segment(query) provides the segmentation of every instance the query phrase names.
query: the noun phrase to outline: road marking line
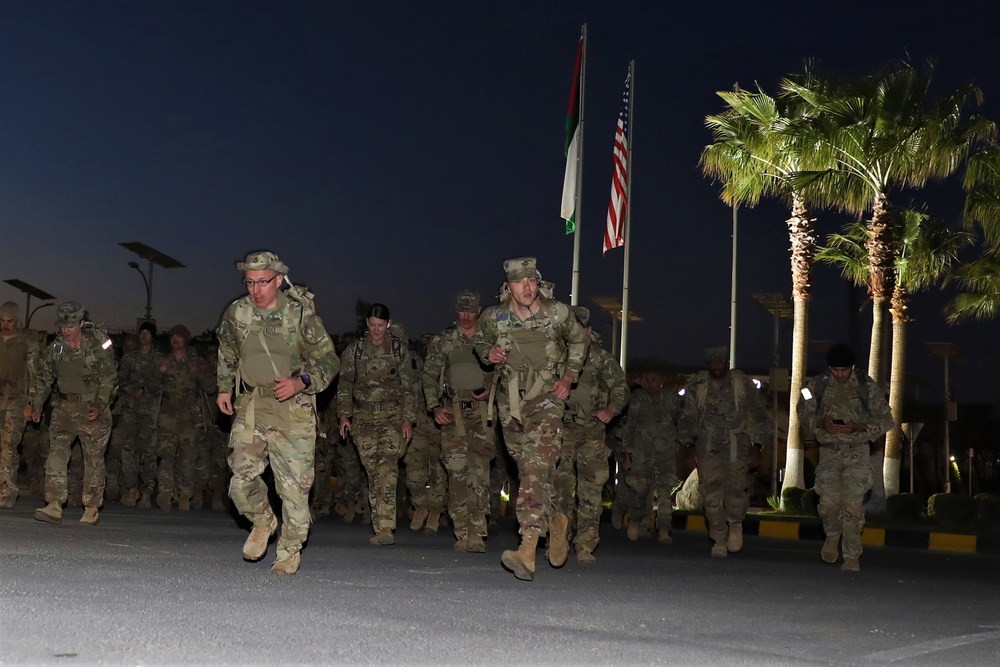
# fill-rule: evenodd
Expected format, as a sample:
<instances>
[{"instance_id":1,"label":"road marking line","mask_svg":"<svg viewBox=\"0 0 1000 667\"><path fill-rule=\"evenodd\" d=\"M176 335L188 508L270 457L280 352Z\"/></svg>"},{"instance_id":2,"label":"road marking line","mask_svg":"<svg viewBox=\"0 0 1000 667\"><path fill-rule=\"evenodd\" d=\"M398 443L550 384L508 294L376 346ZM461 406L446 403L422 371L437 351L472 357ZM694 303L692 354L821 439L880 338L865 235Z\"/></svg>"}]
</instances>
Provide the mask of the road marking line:
<instances>
[{"instance_id":1,"label":"road marking line","mask_svg":"<svg viewBox=\"0 0 1000 667\"><path fill-rule=\"evenodd\" d=\"M871 660L883 662L895 662L901 660L908 659L983 641L1000 640L1000 631L993 631L934 640L920 643L911 646L870 654L866 657Z\"/></svg>"}]
</instances>

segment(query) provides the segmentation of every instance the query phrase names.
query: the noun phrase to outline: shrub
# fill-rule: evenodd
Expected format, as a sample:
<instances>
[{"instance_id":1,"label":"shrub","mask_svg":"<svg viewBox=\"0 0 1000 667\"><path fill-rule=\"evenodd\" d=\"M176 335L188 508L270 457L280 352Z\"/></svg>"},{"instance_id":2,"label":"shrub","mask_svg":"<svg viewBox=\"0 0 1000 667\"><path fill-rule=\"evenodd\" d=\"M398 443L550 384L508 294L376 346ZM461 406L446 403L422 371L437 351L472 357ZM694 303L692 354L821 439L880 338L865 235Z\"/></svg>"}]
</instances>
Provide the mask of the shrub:
<instances>
[{"instance_id":1,"label":"shrub","mask_svg":"<svg viewBox=\"0 0 1000 667\"><path fill-rule=\"evenodd\" d=\"M819 497L814 488L809 488L804 491L800 500L800 508L804 515L811 516L818 516L817 506L818 508Z\"/></svg>"},{"instance_id":2,"label":"shrub","mask_svg":"<svg viewBox=\"0 0 1000 667\"><path fill-rule=\"evenodd\" d=\"M931 496L928 502L928 516L933 517L943 528L961 529L970 527L975 520L975 504L972 498L966 495L938 493Z\"/></svg>"},{"instance_id":3,"label":"shrub","mask_svg":"<svg viewBox=\"0 0 1000 667\"><path fill-rule=\"evenodd\" d=\"M888 519L895 521L918 521L922 519L928 507L928 501L924 496L913 494L905 493L888 497L885 512Z\"/></svg>"},{"instance_id":4,"label":"shrub","mask_svg":"<svg viewBox=\"0 0 1000 667\"><path fill-rule=\"evenodd\" d=\"M1000 529L1000 496L988 493L976 494L973 499L975 507L976 517L976 521L979 526L985 529L994 530Z\"/></svg>"},{"instance_id":5,"label":"shrub","mask_svg":"<svg viewBox=\"0 0 1000 667\"><path fill-rule=\"evenodd\" d=\"M785 511L791 513L795 513L801 511L802 503L802 497L805 490L795 487L790 487L783 490L781 494L782 504Z\"/></svg>"}]
</instances>

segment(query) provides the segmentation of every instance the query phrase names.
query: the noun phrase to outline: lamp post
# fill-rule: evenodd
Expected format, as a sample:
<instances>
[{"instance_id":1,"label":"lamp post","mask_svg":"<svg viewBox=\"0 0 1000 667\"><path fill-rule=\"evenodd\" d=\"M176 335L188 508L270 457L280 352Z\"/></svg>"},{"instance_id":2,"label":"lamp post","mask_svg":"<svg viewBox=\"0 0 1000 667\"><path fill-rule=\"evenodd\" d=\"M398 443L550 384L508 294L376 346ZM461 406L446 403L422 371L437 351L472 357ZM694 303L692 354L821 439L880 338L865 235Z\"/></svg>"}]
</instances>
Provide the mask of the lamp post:
<instances>
[{"instance_id":1,"label":"lamp post","mask_svg":"<svg viewBox=\"0 0 1000 667\"><path fill-rule=\"evenodd\" d=\"M613 297L593 297L592 300L602 310L610 315L612 319L612 355L618 359L619 342L618 337L618 328L623 316L623 304L617 299ZM628 316L628 322L643 321L644 318L637 314L633 311L629 309ZM624 370L626 365L624 357L618 361Z\"/></svg>"},{"instance_id":2,"label":"lamp post","mask_svg":"<svg viewBox=\"0 0 1000 667\"><path fill-rule=\"evenodd\" d=\"M144 321L155 322L152 316L152 305L153 271L154 264L167 268L185 268L182 263L147 245L140 242L122 242L118 244L148 261L146 273L142 270L137 262L131 260L127 265L139 272L143 279L146 290L146 309Z\"/></svg>"},{"instance_id":3,"label":"lamp post","mask_svg":"<svg viewBox=\"0 0 1000 667\"><path fill-rule=\"evenodd\" d=\"M769 380L769 388L772 399L772 420L773 428L771 452L771 495L778 495L778 395L780 389L789 390L789 379L788 369L780 367L779 323L781 319L791 320L793 316L793 309L791 303L780 294L752 294L753 299L772 316L774 321L773 336L773 357Z\"/></svg>"},{"instance_id":4,"label":"lamp post","mask_svg":"<svg viewBox=\"0 0 1000 667\"><path fill-rule=\"evenodd\" d=\"M39 309L46 306L53 305L52 303L43 304L31 310L30 305L32 295L39 299L50 300L55 299L56 297L36 287L18 279L8 279L4 281L22 292L26 293L26 303L24 312L26 313L25 328L29 327L32 315Z\"/></svg>"},{"instance_id":5,"label":"lamp post","mask_svg":"<svg viewBox=\"0 0 1000 667\"><path fill-rule=\"evenodd\" d=\"M951 400L950 385L950 360L961 361L962 357L955 344L943 342L933 342L927 344L929 350L936 356L942 357L944 361L945 416L944 428L945 466L945 493L951 493L951 472L952 460L950 448L950 422L957 420L957 405Z\"/></svg>"}]
</instances>

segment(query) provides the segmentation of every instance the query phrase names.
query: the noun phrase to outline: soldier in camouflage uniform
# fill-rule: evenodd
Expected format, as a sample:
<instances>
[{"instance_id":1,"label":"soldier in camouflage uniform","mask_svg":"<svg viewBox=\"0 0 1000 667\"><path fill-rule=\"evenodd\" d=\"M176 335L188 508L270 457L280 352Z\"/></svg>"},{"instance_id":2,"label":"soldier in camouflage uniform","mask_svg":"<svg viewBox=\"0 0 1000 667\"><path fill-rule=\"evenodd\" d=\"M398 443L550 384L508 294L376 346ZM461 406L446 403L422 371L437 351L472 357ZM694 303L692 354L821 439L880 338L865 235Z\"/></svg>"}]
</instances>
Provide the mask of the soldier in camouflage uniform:
<instances>
[{"instance_id":1,"label":"soldier in camouflage uniform","mask_svg":"<svg viewBox=\"0 0 1000 667\"><path fill-rule=\"evenodd\" d=\"M655 494L657 503L656 520L660 543L672 542L671 534L672 504L671 493L677 482L676 463L678 448L677 420L681 410L681 399L672 388L664 388L667 378L662 370L651 370L643 375L643 387L635 391L629 406L629 417L623 432L623 449L625 456L626 483L629 489L630 504L628 508L629 522L627 534L630 540L637 540L641 530L646 524L653 505Z\"/></svg>"},{"instance_id":2,"label":"soldier in camouflage uniform","mask_svg":"<svg viewBox=\"0 0 1000 667\"><path fill-rule=\"evenodd\" d=\"M122 483L125 488L122 498L122 504L128 507L151 507L151 498L155 489L157 465L154 428L160 398L148 389L145 384L156 358L153 342L157 327L148 321L140 326L138 349L126 352L122 357L118 374L120 417L113 434L116 442L112 449L120 452Z\"/></svg>"},{"instance_id":3,"label":"soldier in camouflage uniform","mask_svg":"<svg viewBox=\"0 0 1000 667\"><path fill-rule=\"evenodd\" d=\"M611 519L612 529L621 530L630 502L630 492L626 481L625 460L625 453L623 447L623 432L628 419L629 409L627 404L624 412L612 421L606 433L606 443L612 455L613 460L610 465L614 468L615 476L613 484L613 496L611 512ZM635 388L630 388L630 395L634 395Z\"/></svg>"},{"instance_id":4,"label":"soldier in camouflage uniform","mask_svg":"<svg viewBox=\"0 0 1000 667\"><path fill-rule=\"evenodd\" d=\"M313 482L316 424L315 396L329 385L340 367L331 339L315 311L312 293L287 281L288 268L273 252L251 252L236 268L243 273L248 295L234 301L225 311L218 329L217 403L222 414L235 415L229 439L229 465L233 474L230 484L230 496L237 510L254 524L243 548L243 557L251 562L262 558L279 525L268 499L268 487L261 475L270 464L277 492L282 501L282 521L272 573L294 575L300 566L300 553L310 527L309 492Z\"/></svg>"},{"instance_id":5,"label":"soldier in camouflage uniform","mask_svg":"<svg viewBox=\"0 0 1000 667\"><path fill-rule=\"evenodd\" d=\"M41 418L41 408L56 382L50 428L50 442L46 465L45 507L35 511L35 519L49 523L62 523L62 505L68 500L67 473L72 443L76 438L80 439L84 465L82 499L85 510L80 522L89 525L97 525L99 518L98 510L103 500L106 475L105 452L112 425L110 406L116 393L117 370L110 340L102 328L84 321L84 308L76 302L65 302L57 308L57 323L61 331L44 356L28 358L36 379L29 395L29 402L33 407L31 418L38 423Z\"/></svg>"},{"instance_id":6,"label":"soldier in camouflage uniform","mask_svg":"<svg viewBox=\"0 0 1000 667\"><path fill-rule=\"evenodd\" d=\"M818 509L826 536L821 552L822 559L828 563L836 563L842 549L843 561L842 570L860 571L859 558L862 552L861 536L865 521L863 498L872 485L872 473L869 455L869 443L887 433L895 424L883 391L873 379L854 368L855 360L854 352L845 344L836 344L829 349L827 355L828 371L812 379L800 398L797 409L803 428L812 430L820 446L815 478L815 489L820 498Z\"/></svg>"},{"instance_id":7,"label":"soldier in camouflage uniform","mask_svg":"<svg viewBox=\"0 0 1000 667\"><path fill-rule=\"evenodd\" d=\"M342 372L338 382L337 407L340 434L344 438L352 436L368 478L374 535L368 542L373 545L390 545L394 543L399 462L411 438L416 417L415 377L405 337L398 328L391 328L390 311L386 305L375 303L369 309L365 318L368 330L362 338L348 346L341 358Z\"/></svg>"},{"instance_id":8,"label":"soldier in camouflage uniform","mask_svg":"<svg viewBox=\"0 0 1000 667\"><path fill-rule=\"evenodd\" d=\"M122 462L120 429L122 406L122 399L120 395L115 401L112 407L112 433L108 443L105 457L106 468L105 502L115 502L121 500L122 490ZM126 352L136 350L138 346L138 338L131 334L125 334L120 341L120 349L116 344L115 351L116 362L120 370L121 360Z\"/></svg>"},{"instance_id":9,"label":"soldier in camouflage uniform","mask_svg":"<svg viewBox=\"0 0 1000 667\"><path fill-rule=\"evenodd\" d=\"M203 479L207 472L207 457L199 454L206 448L205 435L206 427L202 402L203 393L215 393L214 370L199 356L189 349L190 331L183 325L176 325L170 331L170 353L159 358L149 371L146 386L154 393L160 395L160 407L157 420L158 488L156 501L161 510L170 511L175 494L180 511L190 510L197 480ZM199 483L199 494L204 485ZM202 506L200 497L196 506Z\"/></svg>"},{"instance_id":10,"label":"soldier in camouflage uniform","mask_svg":"<svg viewBox=\"0 0 1000 667\"><path fill-rule=\"evenodd\" d=\"M319 405L315 452L315 477L310 496L310 511L313 522L329 514L333 503L333 490L331 486L331 480L334 475L334 459L336 446L339 436L337 429L335 412L327 402L328 397L325 391L318 399Z\"/></svg>"},{"instance_id":11,"label":"soldier in camouflage uniform","mask_svg":"<svg viewBox=\"0 0 1000 667\"><path fill-rule=\"evenodd\" d=\"M685 386L682 413L679 422L683 440L688 441L693 437L696 450L700 489L703 496L710 538L714 541L711 556L720 557L740 551L743 545L742 524L749 503L748 472L751 447L758 447L771 432L770 419L758 390L751 380L740 370L729 370L728 346L706 348L707 371L701 371Z\"/></svg>"},{"instance_id":12,"label":"soldier in camouflage uniform","mask_svg":"<svg viewBox=\"0 0 1000 667\"><path fill-rule=\"evenodd\" d=\"M14 509L19 490L17 478L20 459L18 449L32 410L27 406L29 387L33 379L29 375L28 356L37 355L36 339L31 333L20 329L20 308L12 302L0 304L0 509Z\"/></svg>"},{"instance_id":13,"label":"soldier in camouflage uniform","mask_svg":"<svg viewBox=\"0 0 1000 667\"><path fill-rule=\"evenodd\" d=\"M413 436L404 456L405 480L414 511L410 526L411 532L418 532L423 528L426 534L436 534L444 511L447 486L447 476L442 461L442 433L434 419L429 413L421 382L423 376L425 359L434 336L428 335L422 338L418 356L410 356L413 369L411 376L416 383L413 387L416 403L416 420L413 431Z\"/></svg>"},{"instance_id":14,"label":"soldier in camouflage uniform","mask_svg":"<svg viewBox=\"0 0 1000 667\"><path fill-rule=\"evenodd\" d=\"M208 473L205 484L212 497L211 508L216 511L225 511L227 503L230 471L227 462L229 417L222 414L215 399L217 387L213 387L210 393L202 393L202 400L206 417L206 439L208 454ZM206 361L210 368L217 368L218 362L217 350L208 347L205 351Z\"/></svg>"},{"instance_id":15,"label":"soldier in camouflage uniform","mask_svg":"<svg viewBox=\"0 0 1000 667\"><path fill-rule=\"evenodd\" d=\"M455 551L481 553L486 550L483 539L487 534L487 516L491 511L489 499L490 479L490 462L496 453L495 428L487 419L492 383L492 369L483 365L475 353L472 341L478 327L481 308L479 294L471 290L458 293L456 304L457 323L438 336L429 352L424 367L422 392L437 424L441 426L442 458L448 477L449 513L452 519L456 540Z\"/></svg>"},{"instance_id":16,"label":"soldier in camouflage uniform","mask_svg":"<svg viewBox=\"0 0 1000 667\"><path fill-rule=\"evenodd\" d=\"M574 540L577 561L590 565L596 561L593 554L600 540L599 531L603 487L609 476L608 460L610 452L605 443L606 427L622 410L630 399L625 374L621 366L600 344L600 338L589 325L590 313L586 307L574 306L573 311L581 325L586 327L590 338L582 370L571 390L564 419L563 449L554 474L554 504L557 514L571 516L576 508L576 536ZM556 545L565 541L552 539L548 555L550 563L559 567L566 561L567 551L554 551Z\"/></svg>"},{"instance_id":17,"label":"soldier in camouflage uniform","mask_svg":"<svg viewBox=\"0 0 1000 667\"><path fill-rule=\"evenodd\" d=\"M534 257L505 260L506 290L511 296L510 300L484 310L473 343L481 360L495 365L498 378L497 404L505 442L518 467L520 482L516 511L520 526L521 544L517 551L504 551L501 563L521 580L534 580L537 541L544 530L550 533L549 552L567 550L568 517L553 510L552 475L562 450L563 417L572 384L578 380L586 352L587 334L568 306L539 294L540 278Z\"/></svg>"}]
</instances>

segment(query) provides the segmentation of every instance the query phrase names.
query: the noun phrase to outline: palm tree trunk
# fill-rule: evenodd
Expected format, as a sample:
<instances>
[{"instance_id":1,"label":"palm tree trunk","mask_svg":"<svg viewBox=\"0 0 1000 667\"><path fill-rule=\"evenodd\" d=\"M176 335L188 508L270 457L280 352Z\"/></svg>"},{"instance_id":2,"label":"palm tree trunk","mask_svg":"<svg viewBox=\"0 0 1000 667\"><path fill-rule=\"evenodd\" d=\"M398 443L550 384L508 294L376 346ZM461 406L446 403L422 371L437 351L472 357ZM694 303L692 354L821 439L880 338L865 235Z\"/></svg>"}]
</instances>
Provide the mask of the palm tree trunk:
<instances>
[{"instance_id":1,"label":"palm tree trunk","mask_svg":"<svg viewBox=\"0 0 1000 667\"><path fill-rule=\"evenodd\" d=\"M901 429L905 388L906 358L906 343L908 316L908 296L905 290L897 284L894 289L892 310L892 365L890 379L890 394L889 401L894 420L894 426L886 436L885 457L883 464L885 493L886 497L899 494L902 433Z\"/></svg>"},{"instance_id":2,"label":"palm tree trunk","mask_svg":"<svg viewBox=\"0 0 1000 667\"><path fill-rule=\"evenodd\" d=\"M792 215L787 222L791 249L791 268L793 311L792 355L789 394L789 422L787 434L785 472L782 490L795 487L804 488L802 435L797 412L801 389L804 384L808 347L808 311L811 292L811 272L816 251L815 220L810 218L802 197L796 192L793 197Z\"/></svg>"}]
</instances>

